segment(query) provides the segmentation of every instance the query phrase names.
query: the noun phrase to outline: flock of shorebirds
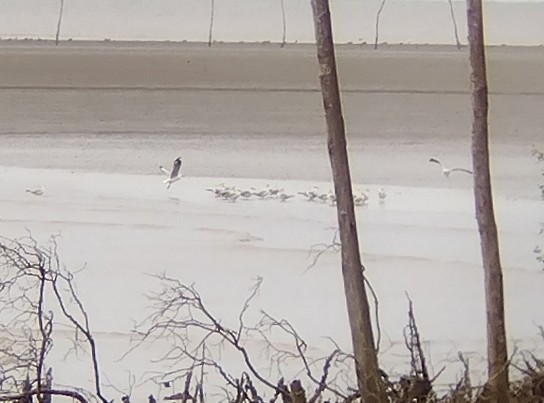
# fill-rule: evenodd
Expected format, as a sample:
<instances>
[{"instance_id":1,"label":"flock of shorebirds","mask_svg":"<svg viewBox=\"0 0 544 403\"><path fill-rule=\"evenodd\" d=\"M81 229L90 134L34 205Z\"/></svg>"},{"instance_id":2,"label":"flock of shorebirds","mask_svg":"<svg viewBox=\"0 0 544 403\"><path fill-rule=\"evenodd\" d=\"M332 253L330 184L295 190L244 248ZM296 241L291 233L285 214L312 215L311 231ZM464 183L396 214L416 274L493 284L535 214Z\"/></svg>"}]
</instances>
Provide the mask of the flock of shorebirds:
<instances>
[{"instance_id":1,"label":"flock of shorebirds","mask_svg":"<svg viewBox=\"0 0 544 403\"><path fill-rule=\"evenodd\" d=\"M217 198L233 202L238 200L261 199L276 199L281 202L285 202L296 197L296 195L288 193L282 188L267 185L266 188L259 190L253 187L246 189L242 189L222 183L212 188L207 188L206 191L210 192ZM303 197L308 201L314 201L336 205L336 195L330 190L327 192L322 192L316 186L306 191L300 191L296 193ZM175 159L172 170L168 171L165 167L159 164L159 170L168 177L162 181L166 184L167 190L175 182L181 179L182 175L181 173L182 159L179 157ZM353 201L356 206L361 206L366 205L369 199L369 189L364 190L357 190L353 192ZM383 188L378 188L378 196L380 203L384 203L387 195Z\"/></svg>"},{"instance_id":2,"label":"flock of shorebirds","mask_svg":"<svg viewBox=\"0 0 544 403\"><path fill-rule=\"evenodd\" d=\"M268 185L265 189L259 190L252 188L244 190L222 184L212 188L205 189L212 193L218 198L235 202L239 198L243 199L258 198L262 199L269 198L276 198L282 202L288 201L296 196L295 194L289 194L285 192L283 188L276 188ZM168 190L174 182L179 181L182 177L181 169L182 161L181 157L177 157L174 162L171 170L166 169L163 165L159 165L159 171L168 177L162 181ZM333 191L321 192L315 187L307 191L296 192L297 194L304 197L309 201L319 201L333 205L337 202ZM453 172L459 172L472 175L473 171L463 168L448 168L439 160L435 158L430 158L429 162L440 166L442 174L448 179ZM369 199L368 190L359 190L353 192L353 200L355 205L365 205ZM27 192L36 196L42 196L45 192L45 187L41 186L38 188L30 189L26 189ZM385 202L387 195L383 188L378 188L378 198L381 203Z\"/></svg>"},{"instance_id":3,"label":"flock of shorebirds","mask_svg":"<svg viewBox=\"0 0 544 403\"><path fill-rule=\"evenodd\" d=\"M332 205L336 205L336 197L332 190L325 192L320 191L317 185L306 191L300 191L295 194L288 193L282 188L267 185L264 189L257 189L253 187L246 189L242 189L222 183L214 187L205 189L217 198L233 202L240 200L244 200L255 199L259 200L268 199L276 199L281 202L285 202L298 196L302 196L306 200L312 202L317 202L326 203ZM361 189L353 191L353 201L356 206L363 206L367 204L370 198L369 196L370 192L368 189L362 190ZM387 194L383 188L378 188L378 194L379 202L384 204Z\"/></svg>"},{"instance_id":4,"label":"flock of shorebirds","mask_svg":"<svg viewBox=\"0 0 544 403\"><path fill-rule=\"evenodd\" d=\"M205 189L210 192L217 198L233 202L240 200L248 200L253 198L260 199L277 199L281 202L285 202L296 197L296 195L287 193L284 189L267 185L266 188L259 190L253 187L246 189L241 189L234 186L228 186L222 183L212 188ZM303 197L308 201L314 201L336 205L336 195L330 190L327 192L322 192L316 187L305 191L300 191L296 193ZM173 168L169 171L160 164L159 170L168 177L162 181L168 189L171 185L182 177L181 171L182 159L179 157L174 160ZM472 175L472 171L464 168L448 168L439 160L435 158L430 158L428 162L440 165L442 174L448 179L453 172L460 172ZM353 201L356 206L362 206L367 204L369 199L369 189L364 190L357 190L353 192ZM381 186L378 190L378 199L381 204L385 203L387 194Z\"/></svg>"}]
</instances>

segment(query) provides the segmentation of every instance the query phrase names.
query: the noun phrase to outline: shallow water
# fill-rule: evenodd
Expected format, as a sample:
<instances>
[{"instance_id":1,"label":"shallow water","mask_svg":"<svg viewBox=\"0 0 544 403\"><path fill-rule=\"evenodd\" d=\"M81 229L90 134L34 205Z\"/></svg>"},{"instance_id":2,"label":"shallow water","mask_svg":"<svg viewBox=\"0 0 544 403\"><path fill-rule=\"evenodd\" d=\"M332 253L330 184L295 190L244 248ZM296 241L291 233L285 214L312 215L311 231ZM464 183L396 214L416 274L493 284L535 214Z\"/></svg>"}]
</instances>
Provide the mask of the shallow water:
<instances>
[{"instance_id":1,"label":"shallow water","mask_svg":"<svg viewBox=\"0 0 544 403\"><path fill-rule=\"evenodd\" d=\"M316 349L315 354L326 354L331 344L321 337L330 336L348 351L350 342L337 252L326 253L310 271L309 251L314 244L330 242L336 221L335 210L329 204L305 201L302 197L283 203L273 199L229 202L214 198L205 188L224 182L243 188L277 185L292 193L317 186L324 191L330 190L330 183L317 181L195 177L186 177L166 192L158 175L136 175L72 172L64 170L7 168L1 169L3 193L0 202L2 235L22 236L26 227L37 239L44 240L52 233L61 233L59 253L70 269L87 268L77 275L78 291L89 312L100 345L102 369L118 385L126 381L120 368L128 368L140 378L151 357L161 351L161 346L139 351L122 363L114 362L128 345L128 333L135 320L141 319L148 303L144 296L157 286L145 274L166 273L196 286L214 312L228 323L232 323L255 277L262 276L265 283L254 305L282 318L288 318ZM482 374L484 367L485 313L478 241L470 190L465 187L456 189L396 186L386 186L388 196L384 204L378 203L375 184L355 184L356 188L368 189L371 197L368 205L357 209L363 255L368 276L379 297L385 368L400 370L407 362L402 347L402 330L406 323L406 291L414 301L418 324L436 369L460 349L475 357L474 374ZM544 322L539 302L544 278L531 252L538 239L533 225L544 217L540 200L523 199L513 200L500 196L496 199L505 274L509 339L521 346L535 346L537 330L535 324ZM60 361L55 367L56 375L64 381L80 381L83 373L73 367L66 373ZM29 182L46 185L46 194L39 198L23 191ZM453 382L459 369L451 364L440 383ZM134 393L143 396L153 387L147 384ZM63 348L61 343L53 356L61 357Z\"/></svg>"}]
</instances>

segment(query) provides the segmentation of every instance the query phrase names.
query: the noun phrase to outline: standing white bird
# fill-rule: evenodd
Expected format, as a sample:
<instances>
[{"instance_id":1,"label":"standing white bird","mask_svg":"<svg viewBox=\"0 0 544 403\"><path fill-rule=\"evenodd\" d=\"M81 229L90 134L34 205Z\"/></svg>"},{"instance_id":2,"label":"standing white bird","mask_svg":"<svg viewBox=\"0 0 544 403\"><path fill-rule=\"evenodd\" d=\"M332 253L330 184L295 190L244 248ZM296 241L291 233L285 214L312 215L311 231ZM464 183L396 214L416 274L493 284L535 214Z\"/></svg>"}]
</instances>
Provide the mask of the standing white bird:
<instances>
[{"instance_id":1,"label":"standing white bird","mask_svg":"<svg viewBox=\"0 0 544 403\"><path fill-rule=\"evenodd\" d=\"M532 146L531 155L537 159L539 161L544 161L544 153L535 147L534 143Z\"/></svg>"},{"instance_id":2,"label":"standing white bird","mask_svg":"<svg viewBox=\"0 0 544 403\"><path fill-rule=\"evenodd\" d=\"M279 198L281 202L284 202L290 199L291 198L295 197L295 196L291 194L287 194L283 192L282 191L279 195Z\"/></svg>"},{"instance_id":3,"label":"standing white bird","mask_svg":"<svg viewBox=\"0 0 544 403\"><path fill-rule=\"evenodd\" d=\"M42 196L45 192L45 188L43 185L38 188L34 189L26 189L26 192L30 193L36 196Z\"/></svg>"},{"instance_id":4,"label":"standing white bird","mask_svg":"<svg viewBox=\"0 0 544 403\"><path fill-rule=\"evenodd\" d=\"M453 172L463 172L472 175L473 173L472 171L464 168L448 168L441 163L438 159L434 158L430 158L429 161L430 162L440 165L441 169L442 169L442 173L445 177L449 178L450 174Z\"/></svg>"},{"instance_id":5,"label":"standing white bird","mask_svg":"<svg viewBox=\"0 0 544 403\"><path fill-rule=\"evenodd\" d=\"M324 193L317 195L317 199L321 200L322 202L326 202L328 201L330 196L332 192L330 190L328 193Z\"/></svg>"},{"instance_id":6,"label":"standing white bird","mask_svg":"<svg viewBox=\"0 0 544 403\"><path fill-rule=\"evenodd\" d=\"M172 184L173 183L181 179L182 176L180 171L182 163L181 157L179 157L175 159L172 170L169 174L170 174L169 178L164 180L163 183L167 184L167 189L169 189ZM161 171L165 172L166 171L168 173L164 167L160 166Z\"/></svg>"},{"instance_id":7,"label":"standing white bird","mask_svg":"<svg viewBox=\"0 0 544 403\"><path fill-rule=\"evenodd\" d=\"M369 197L366 192L362 191L364 190L358 190L360 191L353 192L353 196L354 204L357 206L361 206L366 204L369 199Z\"/></svg>"},{"instance_id":8,"label":"standing white bird","mask_svg":"<svg viewBox=\"0 0 544 403\"><path fill-rule=\"evenodd\" d=\"M258 192L257 192L255 188L252 187L251 190L253 195L258 197L262 199L263 199L269 194L268 189L264 189Z\"/></svg>"},{"instance_id":9,"label":"standing white bird","mask_svg":"<svg viewBox=\"0 0 544 403\"><path fill-rule=\"evenodd\" d=\"M248 190L241 190L240 192L240 196L244 197L245 199L249 199L253 194L253 192Z\"/></svg>"},{"instance_id":10,"label":"standing white bird","mask_svg":"<svg viewBox=\"0 0 544 403\"><path fill-rule=\"evenodd\" d=\"M384 203L387 196L387 194L383 188L381 187L378 188L378 193L379 201L380 203Z\"/></svg>"},{"instance_id":11,"label":"standing white bird","mask_svg":"<svg viewBox=\"0 0 544 403\"><path fill-rule=\"evenodd\" d=\"M318 195L318 190L317 186L314 186L313 188L308 191L301 192L297 192L298 194L303 196L307 198L308 201L313 201Z\"/></svg>"}]
</instances>

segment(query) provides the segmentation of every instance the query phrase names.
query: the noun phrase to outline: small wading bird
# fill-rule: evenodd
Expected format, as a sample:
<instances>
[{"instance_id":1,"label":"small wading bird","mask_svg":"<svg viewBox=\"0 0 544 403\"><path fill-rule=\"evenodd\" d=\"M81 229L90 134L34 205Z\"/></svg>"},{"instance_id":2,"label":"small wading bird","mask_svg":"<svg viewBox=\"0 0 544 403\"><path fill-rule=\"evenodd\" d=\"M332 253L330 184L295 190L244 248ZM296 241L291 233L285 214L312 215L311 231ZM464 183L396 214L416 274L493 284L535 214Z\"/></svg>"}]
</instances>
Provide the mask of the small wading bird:
<instances>
[{"instance_id":1,"label":"small wading bird","mask_svg":"<svg viewBox=\"0 0 544 403\"><path fill-rule=\"evenodd\" d=\"M430 158L428 162L439 164L442 170L442 174L446 177L449 178L450 174L453 172L463 172L472 175L473 173L472 171L464 168L448 168L441 163L438 159L434 158Z\"/></svg>"},{"instance_id":2,"label":"small wading bird","mask_svg":"<svg viewBox=\"0 0 544 403\"><path fill-rule=\"evenodd\" d=\"M251 190L253 195L258 197L262 199L266 197L269 194L267 189L262 190L258 192L257 192L255 188L252 187Z\"/></svg>"},{"instance_id":3,"label":"small wading bird","mask_svg":"<svg viewBox=\"0 0 544 403\"><path fill-rule=\"evenodd\" d=\"M40 196L44 194L45 192L45 188L43 185L38 188L34 189L26 189L26 192L30 193L36 196Z\"/></svg>"},{"instance_id":4,"label":"small wading bird","mask_svg":"<svg viewBox=\"0 0 544 403\"><path fill-rule=\"evenodd\" d=\"M362 206L366 204L369 199L369 197L365 191L361 190L353 192L353 197L354 205L358 206Z\"/></svg>"},{"instance_id":5,"label":"small wading bird","mask_svg":"<svg viewBox=\"0 0 544 403\"><path fill-rule=\"evenodd\" d=\"M387 196L387 194L383 188L381 187L379 188L378 189L378 193L379 201L380 203L384 203Z\"/></svg>"},{"instance_id":6,"label":"small wading bird","mask_svg":"<svg viewBox=\"0 0 544 403\"><path fill-rule=\"evenodd\" d=\"M169 178L166 179L162 182L167 185L167 189L169 189L172 184L173 183L181 179L182 176L180 171L182 163L182 161L180 157L179 157L175 159L173 166L172 171L170 172L161 165L159 168L164 174L169 175Z\"/></svg>"},{"instance_id":7,"label":"small wading bird","mask_svg":"<svg viewBox=\"0 0 544 403\"><path fill-rule=\"evenodd\" d=\"M297 193L307 198L308 201L313 201L318 195L318 190L317 186L314 186L313 188L308 191L298 192Z\"/></svg>"},{"instance_id":8,"label":"small wading bird","mask_svg":"<svg viewBox=\"0 0 544 403\"><path fill-rule=\"evenodd\" d=\"M279 198L281 202L284 202L290 199L291 198L295 197L294 195L283 193L285 192L283 192L279 194Z\"/></svg>"},{"instance_id":9,"label":"small wading bird","mask_svg":"<svg viewBox=\"0 0 544 403\"><path fill-rule=\"evenodd\" d=\"M531 155L534 157L539 161L544 161L544 153L539 150L534 146L536 145L532 145Z\"/></svg>"}]
</instances>

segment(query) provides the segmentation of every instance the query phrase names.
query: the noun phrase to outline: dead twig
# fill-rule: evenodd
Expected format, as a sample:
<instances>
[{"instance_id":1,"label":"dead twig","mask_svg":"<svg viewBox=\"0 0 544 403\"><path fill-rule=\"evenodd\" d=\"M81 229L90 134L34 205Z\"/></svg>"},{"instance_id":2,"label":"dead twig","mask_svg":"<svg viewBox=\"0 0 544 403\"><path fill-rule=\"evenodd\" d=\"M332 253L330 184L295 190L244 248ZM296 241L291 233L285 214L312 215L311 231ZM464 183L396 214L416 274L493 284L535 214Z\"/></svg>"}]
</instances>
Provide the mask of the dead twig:
<instances>
[{"instance_id":1,"label":"dead twig","mask_svg":"<svg viewBox=\"0 0 544 403\"><path fill-rule=\"evenodd\" d=\"M60 0L59 18L58 19L56 32L55 39L55 45L58 46L59 42L60 33L63 15L64 5L64 0Z\"/></svg>"},{"instance_id":2,"label":"dead twig","mask_svg":"<svg viewBox=\"0 0 544 403\"><path fill-rule=\"evenodd\" d=\"M377 12L375 22L375 33L374 50L378 50L379 32L379 27L380 17L386 3L386 0L382 0L380 4L380 6Z\"/></svg>"},{"instance_id":3,"label":"dead twig","mask_svg":"<svg viewBox=\"0 0 544 403\"><path fill-rule=\"evenodd\" d=\"M454 11L453 4L452 0L448 0L450 11L451 16L453 25L455 41L456 41L456 45L458 50L461 50L462 46L459 39L458 30L456 19Z\"/></svg>"},{"instance_id":4,"label":"dead twig","mask_svg":"<svg viewBox=\"0 0 544 403\"><path fill-rule=\"evenodd\" d=\"M208 46L211 47L213 42L213 27L214 23L215 5L215 0L211 0L210 15L209 29L208 36Z\"/></svg>"},{"instance_id":5,"label":"dead twig","mask_svg":"<svg viewBox=\"0 0 544 403\"><path fill-rule=\"evenodd\" d=\"M285 5L284 0L280 0L281 11L282 15L282 38L280 46L281 48L285 47L286 43L286 20Z\"/></svg>"}]
</instances>

